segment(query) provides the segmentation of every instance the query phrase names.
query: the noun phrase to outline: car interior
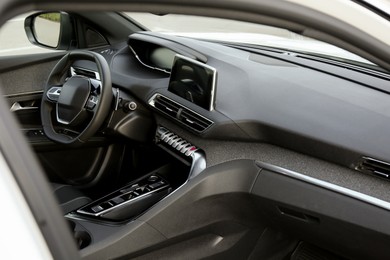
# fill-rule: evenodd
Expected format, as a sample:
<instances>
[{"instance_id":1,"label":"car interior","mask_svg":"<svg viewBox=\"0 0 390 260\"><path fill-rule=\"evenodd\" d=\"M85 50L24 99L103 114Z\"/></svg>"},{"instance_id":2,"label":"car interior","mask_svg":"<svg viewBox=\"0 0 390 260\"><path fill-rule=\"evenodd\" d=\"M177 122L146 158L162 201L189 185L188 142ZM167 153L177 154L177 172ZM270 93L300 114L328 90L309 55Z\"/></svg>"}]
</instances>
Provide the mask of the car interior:
<instances>
[{"instance_id":1,"label":"car interior","mask_svg":"<svg viewBox=\"0 0 390 260\"><path fill-rule=\"evenodd\" d=\"M40 164L59 206L82 259L386 259L390 254L390 194L389 189L390 167L390 141L388 137L390 102L390 75L385 66L359 66L302 53L298 54L281 49L254 45L204 40L153 32L121 12L81 11L49 11L61 17L61 29L56 52L0 57L0 73L3 94L24 135ZM24 22L26 34L33 45L43 46L36 34L36 20L48 11L30 13Z\"/></svg>"}]
</instances>

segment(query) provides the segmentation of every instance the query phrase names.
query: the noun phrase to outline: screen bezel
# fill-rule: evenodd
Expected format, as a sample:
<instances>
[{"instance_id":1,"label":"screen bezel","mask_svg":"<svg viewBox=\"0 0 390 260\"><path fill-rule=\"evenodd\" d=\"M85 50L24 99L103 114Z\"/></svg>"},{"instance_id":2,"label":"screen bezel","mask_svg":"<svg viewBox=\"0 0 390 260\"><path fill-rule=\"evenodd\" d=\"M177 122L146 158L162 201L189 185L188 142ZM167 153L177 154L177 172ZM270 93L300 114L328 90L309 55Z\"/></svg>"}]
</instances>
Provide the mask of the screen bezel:
<instances>
[{"instance_id":1,"label":"screen bezel","mask_svg":"<svg viewBox=\"0 0 390 260\"><path fill-rule=\"evenodd\" d=\"M214 110L214 106L216 89L216 85L217 71L215 68L203 63L185 56L176 53L173 63L170 77L168 87L168 91L178 96L181 96L174 92L169 89L170 84L171 86L173 72L175 69L176 64L177 60L184 60L187 62L194 64L195 66L199 66L210 72L211 76L211 83L209 96L210 96L208 103L209 103L207 108L204 107L198 104L192 102L192 103L202 108L206 109L210 111ZM191 102L191 101L187 99L183 96L182 98L190 102Z\"/></svg>"}]
</instances>

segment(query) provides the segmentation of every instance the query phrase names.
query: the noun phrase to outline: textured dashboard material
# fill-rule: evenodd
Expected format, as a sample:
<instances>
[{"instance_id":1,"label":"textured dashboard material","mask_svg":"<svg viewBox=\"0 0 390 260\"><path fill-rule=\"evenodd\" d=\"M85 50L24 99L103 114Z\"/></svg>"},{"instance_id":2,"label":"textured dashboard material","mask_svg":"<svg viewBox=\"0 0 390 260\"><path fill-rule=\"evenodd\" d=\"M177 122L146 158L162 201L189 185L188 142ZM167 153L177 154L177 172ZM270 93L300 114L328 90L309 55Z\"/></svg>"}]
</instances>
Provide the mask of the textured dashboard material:
<instances>
[{"instance_id":1,"label":"textured dashboard material","mask_svg":"<svg viewBox=\"0 0 390 260\"><path fill-rule=\"evenodd\" d=\"M267 163L284 168L343 187L372 196L385 201L390 202L390 183L381 179L377 178L331 163L312 157L272 145L264 143L215 140L204 139L192 134L161 116L156 117L158 123L189 141L206 152L207 167L212 166L236 159L251 159Z\"/></svg>"}]
</instances>

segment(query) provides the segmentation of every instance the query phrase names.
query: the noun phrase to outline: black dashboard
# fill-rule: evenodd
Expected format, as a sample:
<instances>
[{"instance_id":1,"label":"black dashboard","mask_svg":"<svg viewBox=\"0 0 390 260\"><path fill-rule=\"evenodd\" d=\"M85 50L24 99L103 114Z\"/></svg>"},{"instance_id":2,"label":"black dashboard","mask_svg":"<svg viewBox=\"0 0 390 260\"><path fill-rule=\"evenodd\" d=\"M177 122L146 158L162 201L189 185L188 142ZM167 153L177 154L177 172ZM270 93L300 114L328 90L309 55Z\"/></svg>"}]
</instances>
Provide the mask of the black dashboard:
<instances>
[{"instance_id":1,"label":"black dashboard","mask_svg":"<svg viewBox=\"0 0 390 260\"><path fill-rule=\"evenodd\" d=\"M382 173L388 170L386 160L390 157L389 140L386 133L390 126L388 115L390 96L386 92L389 76L383 73L375 75L354 70L341 64L333 64L306 57L275 50L252 48L245 46L233 46L147 32L130 35L127 44L118 47L113 54L105 57L110 61L113 86L139 101L148 109L155 111L155 117L175 126L199 140L209 140L206 145L213 141L232 142L240 142L249 146L255 143L280 147L334 163L351 169L375 174L378 168L372 168L372 161L367 162L367 157L378 161ZM184 60L186 69L178 72L175 63L175 59ZM189 84L172 87L172 82L178 80ZM388 178L387 174L378 177Z\"/></svg>"}]
</instances>

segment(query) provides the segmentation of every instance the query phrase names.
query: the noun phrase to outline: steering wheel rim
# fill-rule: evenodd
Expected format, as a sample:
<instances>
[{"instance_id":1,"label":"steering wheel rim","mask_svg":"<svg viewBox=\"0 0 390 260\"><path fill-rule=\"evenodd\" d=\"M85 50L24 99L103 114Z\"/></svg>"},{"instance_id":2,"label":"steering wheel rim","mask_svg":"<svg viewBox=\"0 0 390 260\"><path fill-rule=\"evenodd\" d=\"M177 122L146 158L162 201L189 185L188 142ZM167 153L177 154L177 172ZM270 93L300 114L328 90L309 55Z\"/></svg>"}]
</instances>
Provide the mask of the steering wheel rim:
<instances>
[{"instance_id":1,"label":"steering wheel rim","mask_svg":"<svg viewBox=\"0 0 390 260\"><path fill-rule=\"evenodd\" d=\"M43 131L49 139L55 142L70 145L79 145L84 143L97 132L104 122L109 112L113 96L112 89L111 75L108 63L102 55L89 51L71 51L64 56L54 67L49 76L44 89L41 106L41 116ZM65 81L64 77L69 71L73 63L78 60L86 60L94 62L96 64L100 78L100 86L95 89L95 93L99 89L98 93L92 94L91 79L86 77L78 76L72 76ZM81 115L87 112L92 115L89 122L83 130L79 134L74 137L55 131L53 119L57 121L56 123L62 125L70 125L73 121L82 120ZM72 114L76 116L68 122L64 120L60 120L58 115L60 108L64 115ZM93 108L89 109L88 103L92 95L96 96ZM57 88L58 99L52 98L49 91L53 91L53 88ZM79 113L75 113L76 109L81 109ZM88 100L84 99L87 94ZM52 114L56 112L56 117Z\"/></svg>"}]
</instances>

